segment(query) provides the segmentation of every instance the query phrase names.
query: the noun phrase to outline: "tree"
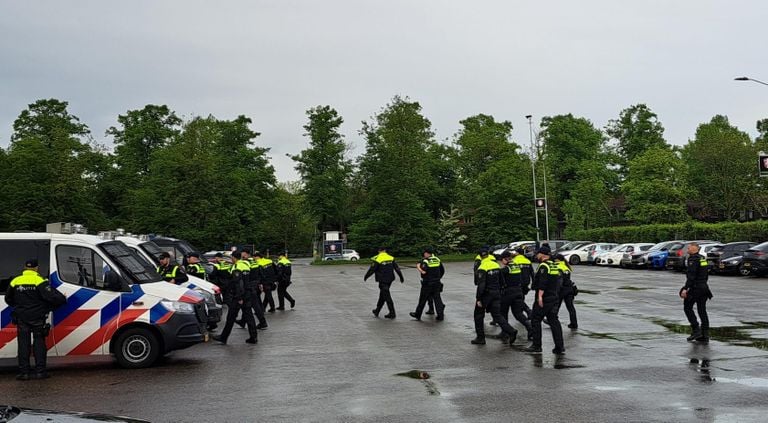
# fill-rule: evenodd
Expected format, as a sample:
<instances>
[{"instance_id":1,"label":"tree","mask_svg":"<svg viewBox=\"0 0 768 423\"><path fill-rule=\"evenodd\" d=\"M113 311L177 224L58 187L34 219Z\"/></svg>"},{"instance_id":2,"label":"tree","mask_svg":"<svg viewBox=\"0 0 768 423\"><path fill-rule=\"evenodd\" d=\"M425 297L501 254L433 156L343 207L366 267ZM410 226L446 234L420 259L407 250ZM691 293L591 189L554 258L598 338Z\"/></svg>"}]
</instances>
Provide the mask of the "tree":
<instances>
[{"instance_id":1,"label":"tree","mask_svg":"<svg viewBox=\"0 0 768 423\"><path fill-rule=\"evenodd\" d=\"M44 230L46 223L62 221L83 223L89 226L96 226L104 222L104 217L97 203L92 201L94 181L94 168L101 159L101 151L89 143L87 127L67 111L68 103L54 99L37 100L21 113L13 125L14 130L6 158L5 175L12 182L5 185L5 202L0 213L8 230Z\"/></svg>"},{"instance_id":2,"label":"tree","mask_svg":"<svg viewBox=\"0 0 768 423\"><path fill-rule=\"evenodd\" d=\"M437 222L438 232L438 239L435 247L441 252L457 252L461 250L460 247L466 239L468 237L462 233L460 226L460 210L452 205L446 210L441 210L439 218Z\"/></svg>"},{"instance_id":3,"label":"tree","mask_svg":"<svg viewBox=\"0 0 768 423\"><path fill-rule=\"evenodd\" d=\"M623 110L620 114L618 119L610 121L606 127L606 133L611 137L616 140L622 175L626 176L628 162L641 155L646 151L652 148L669 148L664 138L664 128L655 113L644 104L637 104Z\"/></svg>"},{"instance_id":4,"label":"tree","mask_svg":"<svg viewBox=\"0 0 768 423\"><path fill-rule=\"evenodd\" d=\"M296 163L295 167L301 176L304 186L303 191L310 210L320 231L329 230L344 230L349 218L346 206L349 193L348 183L352 172L352 163L344 157L348 147L339 131L343 120L336 110L328 106L317 106L306 111L310 121L304 125L305 133L310 139L310 147L291 157Z\"/></svg>"},{"instance_id":5,"label":"tree","mask_svg":"<svg viewBox=\"0 0 768 423\"><path fill-rule=\"evenodd\" d=\"M607 166L607 158L604 151L604 137L601 131L595 128L589 120L569 114L543 118L541 125L543 129L540 136L543 143L541 161L537 166L543 166L552 182L549 188L550 209L559 210L559 218L564 217L563 206L566 200L570 198L575 189L579 179L579 173L585 163L603 163Z\"/></svg>"},{"instance_id":6,"label":"tree","mask_svg":"<svg viewBox=\"0 0 768 423\"><path fill-rule=\"evenodd\" d=\"M485 171L495 162L503 159L514 152L511 143L511 132L514 126L508 121L496 122L493 116L483 114L479 114L460 121L462 126L455 138L460 153L457 158L460 176L466 181L476 180L479 175Z\"/></svg>"},{"instance_id":7,"label":"tree","mask_svg":"<svg viewBox=\"0 0 768 423\"><path fill-rule=\"evenodd\" d=\"M422 156L434 143L430 122L422 115L419 103L410 101L406 98L397 97L369 122L363 122L361 133L366 137L367 150L360 160L360 178L367 195L350 230L350 241L361 250L368 253L383 245L390 247L395 254L417 254L422 246L433 245L436 238L435 222L426 209L424 198L429 186L430 171Z\"/></svg>"},{"instance_id":8,"label":"tree","mask_svg":"<svg viewBox=\"0 0 768 423\"><path fill-rule=\"evenodd\" d=\"M734 219L738 217L738 212L746 209L750 192L754 187L756 178L755 151L749 135L730 125L727 116L717 115L708 123L699 125L695 137L683 149L682 153L689 170L689 183L695 193L695 198L701 207L701 217L707 219Z\"/></svg>"},{"instance_id":9,"label":"tree","mask_svg":"<svg viewBox=\"0 0 768 423\"><path fill-rule=\"evenodd\" d=\"M286 182L277 184L273 206L265 226L267 230L267 245L272 251L303 252L311 252L314 233L314 221L307 209L306 201L299 182Z\"/></svg>"},{"instance_id":10,"label":"tree","mask_svg":"<svg viewBox=\"0 0 768 423\"><path fill-rule=\"evenodd\" d=\"M588 229L610 225L616 212L612 205L616 194L610 188L616 186L616 174L607 168L605 163L594 161L587 161L582 163L580 168L577 172L577 180L569 197L564 203L562 209L568 223L568 229Z\"/></svg>"},{"instance_id":11,"label":"tree","mask_svg":"<svg viewBox=\"0 0 768 423\"><path fill-rule=\"evenodd\" d=\"M627 207L626 217L639 224L662 223L677 223L688 220L685 201L687 196L685 165L681 159L671 150L662 146L658 146L648 150L630 161L628 165L628 175L622 186L622 191L625 195Z\"/></svg>"}]
</instances>

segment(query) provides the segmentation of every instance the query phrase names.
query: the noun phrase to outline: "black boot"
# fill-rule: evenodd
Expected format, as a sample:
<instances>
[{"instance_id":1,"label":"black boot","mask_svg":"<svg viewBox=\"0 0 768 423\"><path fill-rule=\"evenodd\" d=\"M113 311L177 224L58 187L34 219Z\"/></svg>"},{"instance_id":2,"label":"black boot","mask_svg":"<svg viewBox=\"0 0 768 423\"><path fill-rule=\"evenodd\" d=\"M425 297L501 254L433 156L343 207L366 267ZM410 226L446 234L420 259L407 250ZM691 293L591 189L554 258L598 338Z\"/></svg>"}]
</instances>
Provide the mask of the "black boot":
<instances>
[{"instance_id":1,"label":"black boot","mask_svg":"<svg viewBox=\"0 0 768 423\"><path fill-rule=\"evenodd\" d=\"M379 317L380 309L373 309L372 312L374 316L378 318Z\"/></svg>"},{"instance_id":2,"label":"black boot","mask_svg":"<svg viewBox=\"0 0 768 423\"><path fill-rule=\"evenodd\" d=\"M227 342L227 340L222 338L222 337L218 335L214 335L210 338L213 340L219 342L223 344L226 344Z\"/></svg>"},{"instance_id":3,"label":"black boot","mask_svg":"<svg viewBox=\"0 0 768 423\"><path fill-rule=\"evenodd\" d=\"M708 329L704 330L702 330L699 336L695 338L696 341L700 343L705 343L705 344L709 342Z\"/></svg>"},{"instance_id":4,"label":"black boot","mask_svg":"<svg viewBox=\"0 0 768 423\"><path fill-rule=\"evenodd\" d=\"M696 328L692 328L692 330L691 334L687 339L688 342L692 342L703 335L702 334L700 327L694 327Z\"/></svg>"},{"instance_id":5,"label":"black boot","mask_svg":"<svg viewBox=\"0 0 768 423\"><path fill-rule=\"evenodd\" d=\"M515 330L514 331L510 336L509 334L509 339L508 341L510 345L513 345L517 337L519 331Z\"/></svg>"},{"instance_id":6,"label":"black boot","mask_svg":"<svg viewBox=\"0 0 768 423\"><path fill-rule=\"evenodd\" d=\"M523 349L523 351L531 353L540 353L543 351L542 350L541 346L540 346L531 345Z\"/></svg>"},{"instance_id":7,"label":"black boot","mask_svg":"<svg viewBox=\"0 0 768 423\"><path fill-rule=\"evenodd\" d=\"M414 312L410 312L409 315L416 320L421 321L420 316L419 316Z\"/></svg>"},{"instance_id":8,"label":"black boot","mask_svg":"<svg viewBox=\"0 0 768 423\"><path fill-rule=\"evenodd\" d=\"M384 318L390 319L394 319L396 318L396 314L392 312L389 312L391 313L385 315Z\"/></svg>"},{"instance_id":9,"label":"black boot","mask_svg":"<svg viewBox=\"0 0 768 423\"><path fill-rule=\"evenodd\" d=\"M475 339L471 340L471 344L478 345L484 345L486 344L485 337L477 336Z\"/></svg>"}]
</instances>

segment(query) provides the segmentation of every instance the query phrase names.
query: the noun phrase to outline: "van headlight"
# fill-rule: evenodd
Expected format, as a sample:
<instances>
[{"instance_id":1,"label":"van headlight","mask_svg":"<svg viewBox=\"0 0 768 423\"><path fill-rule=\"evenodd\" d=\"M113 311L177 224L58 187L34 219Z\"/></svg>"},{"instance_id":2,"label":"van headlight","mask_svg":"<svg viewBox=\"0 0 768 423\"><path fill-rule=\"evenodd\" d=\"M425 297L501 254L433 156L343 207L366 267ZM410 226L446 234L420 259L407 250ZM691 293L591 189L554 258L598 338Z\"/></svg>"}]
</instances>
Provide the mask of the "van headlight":
<instances>
[{"instance_id":1,"label":"van headlight","mask_svg":"<svg viewBox=\"0 0 768 423\"><path fill-rule=\"evenodd\" d=\"M200 288L195 288L194 291L195 291L201 295L204 299L206 303L210 304L214 304L215 302L215 298L213 294L207 291Z\"/></svg>"},{"instance_id":2,"label":"van headlight","mask_svg":"<svg viewBox=\"0 0 768 423\"><path fill-rule=\"evenodd\" d=\"M194 314L195 312L194 305L190 303L168 300L160 301L166 309L170 311L185 314Z\"/></svg>"}]
</instances>

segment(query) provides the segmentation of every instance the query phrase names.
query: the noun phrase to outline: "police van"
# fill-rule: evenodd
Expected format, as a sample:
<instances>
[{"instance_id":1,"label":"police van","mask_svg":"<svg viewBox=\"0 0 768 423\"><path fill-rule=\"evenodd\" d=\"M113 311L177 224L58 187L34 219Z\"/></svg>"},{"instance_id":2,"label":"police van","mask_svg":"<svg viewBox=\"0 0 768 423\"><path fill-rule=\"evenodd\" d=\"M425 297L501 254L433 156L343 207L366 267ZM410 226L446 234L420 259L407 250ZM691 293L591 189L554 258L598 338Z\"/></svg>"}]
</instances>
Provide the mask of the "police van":
<instances>
[{"instance_id":1,"label":"police van","mask_svg":"<svg viewBox=\"0 0 768 423\"><path fill-rule=\"evenodd\" d=\"M50 332L46 340L50 357L113 354L119 364L127 368L139 368L151 366L158 358L171 351L189 347L205 340L206 311L204 298L195 291L163 281L155 269L122 242L102 239L89 235L73 235L42 233L0 233L0 359L17 357L16 328L12 320L12 309L5 302L5 294L13 278L21 273L25 261L30 258L38 258L40 274L49 278L51 285L67 296L67 302L49 315Z\"/></svg>"},{"instance_id":2,"label":"police van","mask_svg":"<svg viewBox=\"0 0 768 423\"><path fill-rule=\"evenodd\" d=\"M217 323L221 321L222 313L222 299L221 290L217 285L194 276L188 275L189 280L179 285L196 291L202 295L205 299L207 307L207 316L209 329L214 329ZM149 262L151 265L156 267L158 263L157 257L164 251L153 242L129 236L118 236L113 239L124 243L130 248L136 251L139 256Z\"/></svg>"}]
</instances>

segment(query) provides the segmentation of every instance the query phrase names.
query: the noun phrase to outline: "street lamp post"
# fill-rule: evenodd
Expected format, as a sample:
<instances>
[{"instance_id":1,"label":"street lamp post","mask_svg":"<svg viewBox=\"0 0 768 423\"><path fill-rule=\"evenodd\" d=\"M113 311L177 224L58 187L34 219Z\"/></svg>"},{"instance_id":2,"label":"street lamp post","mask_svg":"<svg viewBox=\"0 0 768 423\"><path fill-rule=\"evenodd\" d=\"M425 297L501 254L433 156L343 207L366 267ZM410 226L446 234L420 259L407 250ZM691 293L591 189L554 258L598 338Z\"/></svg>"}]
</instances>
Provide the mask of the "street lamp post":
<instances>
[{"instance_id":1,"label":"street lamp post","mask_svg":"<svg viewBox=\"0 0 768 423\"><path fill-rule=\"evenodd\" d=\"M755 79L744 76L740 77L734 78L735 81L750 81L758 83L764 85L768 86L768 83Z\"/></svg>"},{"instance_id":2,"label":"street lamp post","mask_svg":"<svg viewBox=\"0 0 768 423\"><path fill-rule=\"evenodd\" d=\"M535 202L537 198L536 183L536 178L535 163L537 150L534 146L533 136L532 119L532 115L526 115L529 125L529 132L531 148L531 162L532 168L533 190L533 197ZM540 232L538 214L538 207L534 204L535 221L536 229L536 238L537 246L540 241Z\"/></svg>"}]
</instances>

